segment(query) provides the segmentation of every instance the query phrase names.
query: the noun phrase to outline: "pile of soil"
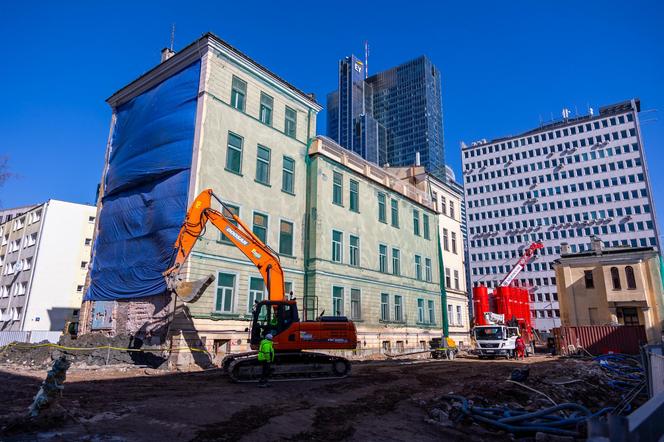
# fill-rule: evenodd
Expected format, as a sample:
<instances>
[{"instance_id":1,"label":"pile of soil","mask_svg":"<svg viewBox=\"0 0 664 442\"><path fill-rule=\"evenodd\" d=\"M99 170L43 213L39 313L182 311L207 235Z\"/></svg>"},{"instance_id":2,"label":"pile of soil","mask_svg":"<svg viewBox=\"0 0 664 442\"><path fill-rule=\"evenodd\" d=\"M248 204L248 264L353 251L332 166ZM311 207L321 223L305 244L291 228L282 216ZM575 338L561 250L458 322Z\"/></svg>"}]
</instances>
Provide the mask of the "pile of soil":
<instances>
[{"instance_id":1,"label":"pile of soil","mask_svg":"<svg viewBox=\"0 0 664 442\"><path fill-rule=\"evenodd\" d=\"M102 366L106 365L127 364L146 366L153 368L164 368L168 358L160 351L132 351L101 348L94 348L108 346L123 349L141 349L146 346L141 339L126 335L120 335L112 337L96 334L87 334L74 339L69 336L63 336L57 344L73 349L65 349L47 346L37 346L33 344L16 343L5 348L0 353L0 363L4 363L16 365L21 365L33 368L42 368L50 366L54 360L63 355L75 365ZM47 340L38 344L48 344ZM79 350L89 348L91 350Z\"/></svg>"}]
</instances>

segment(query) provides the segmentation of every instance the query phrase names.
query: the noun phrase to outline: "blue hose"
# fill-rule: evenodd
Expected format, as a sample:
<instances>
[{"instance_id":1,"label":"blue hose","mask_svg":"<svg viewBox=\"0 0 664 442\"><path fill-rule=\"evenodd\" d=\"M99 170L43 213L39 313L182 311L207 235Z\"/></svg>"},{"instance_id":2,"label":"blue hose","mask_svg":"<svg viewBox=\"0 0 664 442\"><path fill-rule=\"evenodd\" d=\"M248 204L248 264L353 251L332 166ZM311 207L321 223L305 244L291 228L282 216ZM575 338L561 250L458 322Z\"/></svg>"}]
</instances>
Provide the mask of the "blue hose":
<instances>
[{"instance_id":1,"label":"blue hose","mask_svg":"<svg viewBox=\"0 0 664 442\"><path fill-rule=\"evenodd\" d=\"M457 395L444 395L440 399L460 401L461 405L461 413L477 421L485 423L494 427L508 432L517 434L542 432L557 435L575 437L579 435L577 429L578 425L590 418L610 412L614 408L604 408L594 413L580 404L566 403L533 412L529 412L525 410L511 409L507 407L478 407L470 406L468 401L465 397ZM564 411L571 412L569 417L562 416L558 413Z\"/></svg>"}]
</instances>

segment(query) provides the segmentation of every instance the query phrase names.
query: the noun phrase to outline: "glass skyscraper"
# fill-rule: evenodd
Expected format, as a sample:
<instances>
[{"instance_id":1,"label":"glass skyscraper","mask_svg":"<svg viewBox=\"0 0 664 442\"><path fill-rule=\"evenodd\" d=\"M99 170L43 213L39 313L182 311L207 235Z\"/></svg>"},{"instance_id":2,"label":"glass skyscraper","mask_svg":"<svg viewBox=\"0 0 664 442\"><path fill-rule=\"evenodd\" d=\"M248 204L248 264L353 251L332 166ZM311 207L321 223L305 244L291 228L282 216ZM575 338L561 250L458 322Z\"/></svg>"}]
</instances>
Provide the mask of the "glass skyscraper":
<instances>
[{"instance_id":1,"label":"glass skyscraper","mask_svg":"<svg viewBox=\"0 0 664 442\"><path fill-rule=\"evenodd\" d=\"M442 102L440 73L427 57L423 56L365 79L365 66L354 56L349 56L339 62L339 88L328 95L327 134L341 145L380 165L387 163L396 167L415 164L417 151L420 155L420 162L426 170L445 180L442 116Z\"/></svg>"}]
</instances>

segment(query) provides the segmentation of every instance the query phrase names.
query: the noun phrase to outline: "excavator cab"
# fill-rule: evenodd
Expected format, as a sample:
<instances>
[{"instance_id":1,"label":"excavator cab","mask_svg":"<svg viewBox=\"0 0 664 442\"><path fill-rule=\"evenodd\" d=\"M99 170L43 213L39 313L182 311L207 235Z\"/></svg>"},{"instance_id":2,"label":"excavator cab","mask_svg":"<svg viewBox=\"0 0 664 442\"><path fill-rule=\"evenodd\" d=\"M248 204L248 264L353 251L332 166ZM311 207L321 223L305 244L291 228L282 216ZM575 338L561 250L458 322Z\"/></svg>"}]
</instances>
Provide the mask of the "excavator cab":
<instances>
[{"instance_id":1,"label":"excavator cab","mask_svg":"<svg viewBox=\"0 0 664 442\"><path fill-rule=\"evenodd\" d=\"M299 323L299 317L295 301L274 301L264 300L255 304L253 309L252 324L250 331L250 343L252 347L259 345L261 340L268 334L272 334L273 339L277 340L280 334L291 327L295 323Z\"/></svg>"}]
</instances>

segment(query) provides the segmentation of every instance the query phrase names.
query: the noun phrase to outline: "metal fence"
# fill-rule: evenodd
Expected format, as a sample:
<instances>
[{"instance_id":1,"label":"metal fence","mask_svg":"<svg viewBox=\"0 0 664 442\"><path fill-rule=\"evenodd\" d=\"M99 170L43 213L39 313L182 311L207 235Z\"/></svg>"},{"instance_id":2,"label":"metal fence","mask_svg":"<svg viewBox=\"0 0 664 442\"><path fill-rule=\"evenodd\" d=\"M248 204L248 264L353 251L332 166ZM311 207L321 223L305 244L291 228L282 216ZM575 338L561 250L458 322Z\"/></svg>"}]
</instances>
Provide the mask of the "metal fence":
<instances>
[{"instance_id":1,"label":"metal fence","mask_svg":"<svg viewBox=\"0 0 664 442\"><path fill-rule=\"evenodd\" d=\"M644 364L644 368L648 383L648 388L649 396L652 397L660 393L664 393L664 345L647 345L642 348L642 356Z\"/></svg>"},{"instance_id":2,"label":"metal fence","mask_svg":"<svg viewBox=\"0 0 664 442\"><path fill-rule=\"evenodd\" d=\"M52 343L58 343L58 342L63 332L57 331L5 331L0 333L0 347L14 342L29 343L38 343L46 340Z\"/></svg>"},{"instance_id":3,"label":"metal fence","mask_svg":"<svg viewBox=\"0 0 664 442\"><path fill-rule=\"evenodd\" d=\"M595 355L599 355L609 353L622 353L635 355L639 354L640 346L646 342L645 326L629 326L620 325L616 326L565 326L553 329L557 354L567 355L576 353L580 347Z\"/></svg>"}]
</instances>

